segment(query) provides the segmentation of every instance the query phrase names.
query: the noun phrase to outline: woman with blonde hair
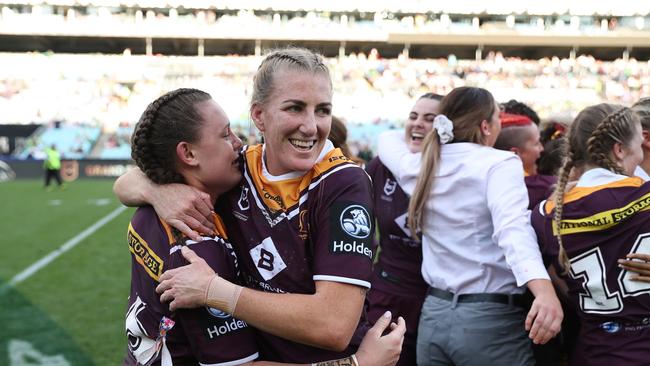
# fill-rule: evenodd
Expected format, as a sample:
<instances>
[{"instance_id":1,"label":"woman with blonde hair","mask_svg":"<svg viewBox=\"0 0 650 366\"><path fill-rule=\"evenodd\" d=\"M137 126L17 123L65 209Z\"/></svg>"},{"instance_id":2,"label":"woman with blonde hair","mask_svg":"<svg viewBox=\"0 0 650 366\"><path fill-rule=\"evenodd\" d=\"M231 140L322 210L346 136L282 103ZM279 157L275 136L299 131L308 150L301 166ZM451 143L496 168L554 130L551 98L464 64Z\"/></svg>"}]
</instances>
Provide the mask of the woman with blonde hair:
<instances>
[{"instance_id":1,"label":"woman with blonde hair","mask_svg":"<svg viewBox=\"0 0 650 366\"><path fill-rule=\"evenodd\" d=\"M329 71L321 56L305 49L287 48L268 53L255 74L250 116L264 136L264 144L242 147L241 160L231 162L239 165L243 178L237 186L219 197L215 209L221 216L241 266L245 287L221 277L189 249L182 254L191 264L162 273L157 291L172 310L208 306L236 317L256 327L261 358L266 360L304 363L351 357L368 327L362 316L366 290L370 287L372 259L371 241L374 228L371 206L370 181L364 171L345 156L327 140L331 124L332 88ZM136 205L150 202L162 218L192 238L199 236L191 227L204 233L212 232L214 226L210 221L214 199L185 185L156 185L135 170L116 181L115 191L123 202ZM397 334L389 343L400 347L404 328L403 319L398 319Z\"/></svg>"},{"instance_id":2,"label":"woman with blonde hair","mask_svg":"<svg viewBox=\"0 0 650 366\"><path fill-rule=\"evenodd\" d=\"M452 90L440 103L440 113L433 122L433 130L426 136L421 154L409 153L400 133L386 133L379 140L379 156L406 192L412 194L408 214L409 227L413 235L421 230L423 254L422 274L429 287L420 318L417 346L417 364L422 365L528 365L534 362L530 339L537 343L545 343L559 331L562 318L561 307L542 261L527 211L528 202L521 162L513 153L492 148L500 130L499 107L487 89L462 87ZM528 286L535 298L530 311L525 314L524 286Z\"/></svg>"}]
</instances>

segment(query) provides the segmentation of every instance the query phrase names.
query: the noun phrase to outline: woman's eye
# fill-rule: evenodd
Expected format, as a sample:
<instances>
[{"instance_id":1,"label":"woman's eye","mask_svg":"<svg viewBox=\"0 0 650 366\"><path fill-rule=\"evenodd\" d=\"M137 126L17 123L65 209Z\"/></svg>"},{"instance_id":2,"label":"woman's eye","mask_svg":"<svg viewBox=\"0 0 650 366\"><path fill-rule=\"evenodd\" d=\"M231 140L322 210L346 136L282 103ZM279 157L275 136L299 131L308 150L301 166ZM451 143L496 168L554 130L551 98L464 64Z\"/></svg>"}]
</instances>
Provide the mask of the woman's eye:
<instances>
[{"instance_id":1,"label":"woman's eye","mask_svg":"<svg viewBox=\"0 0 650 366\"><path fill-rule=\"evenodd\" d=\"M331 114L331 109L329 108L318 108L316 112L321 115L327 116Z\"/></svg>"}]
</instances>

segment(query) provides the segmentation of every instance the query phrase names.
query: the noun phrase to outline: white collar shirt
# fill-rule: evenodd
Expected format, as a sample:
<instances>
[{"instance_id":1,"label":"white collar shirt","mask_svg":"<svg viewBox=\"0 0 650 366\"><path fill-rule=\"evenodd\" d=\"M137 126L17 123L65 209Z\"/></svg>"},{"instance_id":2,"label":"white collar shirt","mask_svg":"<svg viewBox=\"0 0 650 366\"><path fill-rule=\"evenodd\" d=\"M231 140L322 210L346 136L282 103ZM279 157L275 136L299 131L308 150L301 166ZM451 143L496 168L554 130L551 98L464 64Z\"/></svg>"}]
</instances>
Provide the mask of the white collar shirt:
<instances>
[{"instance_id":1,"label":"white collar shirt","mask_svg":"<svg viewBox=\"0 0 650 366\"><path fill-rule=\"evenodd\" d=\"M521 160L512 153L472 143L453 143L441 145L441 157L431 192L426 203L423 227L423 256L422 275L430 286L459 294L468 293L522 293L527 282L534 279L549 279L541 257L535 234L530 222L530 213L527 209L528 199ZM420 171L421 154L410 153L401 131L390 131L381 135L379 141L379 158L394 175L405 192L412 194Z\"/></svg>"}]
</instances>

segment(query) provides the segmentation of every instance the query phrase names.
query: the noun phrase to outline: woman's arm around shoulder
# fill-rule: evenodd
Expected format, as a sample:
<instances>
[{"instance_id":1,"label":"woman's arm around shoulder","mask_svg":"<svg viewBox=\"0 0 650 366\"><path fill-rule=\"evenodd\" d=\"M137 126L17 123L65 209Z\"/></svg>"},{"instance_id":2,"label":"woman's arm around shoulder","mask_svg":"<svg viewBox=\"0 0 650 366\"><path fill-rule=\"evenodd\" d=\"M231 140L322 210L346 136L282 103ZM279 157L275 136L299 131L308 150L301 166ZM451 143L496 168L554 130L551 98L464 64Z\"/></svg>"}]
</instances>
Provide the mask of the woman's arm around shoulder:
<instances>
[{"instance_id":1,"label":"woman's arm around shoulder","mask_svg":"<svg viewBox=\"0 0 650 366\"><path fill-rule=\"evenodd\" d=\"M194 240L201 241L200 233L212 234L215 228L212 219L213 204L208 194L197 189L184 184L173 184L159 185L152 182L138 167L130 170L116 180L113 187L114 193L122 203L128 206L141 206L147 204L151 204L159 216L166 222Z\"/></svg>"}]
</instances>

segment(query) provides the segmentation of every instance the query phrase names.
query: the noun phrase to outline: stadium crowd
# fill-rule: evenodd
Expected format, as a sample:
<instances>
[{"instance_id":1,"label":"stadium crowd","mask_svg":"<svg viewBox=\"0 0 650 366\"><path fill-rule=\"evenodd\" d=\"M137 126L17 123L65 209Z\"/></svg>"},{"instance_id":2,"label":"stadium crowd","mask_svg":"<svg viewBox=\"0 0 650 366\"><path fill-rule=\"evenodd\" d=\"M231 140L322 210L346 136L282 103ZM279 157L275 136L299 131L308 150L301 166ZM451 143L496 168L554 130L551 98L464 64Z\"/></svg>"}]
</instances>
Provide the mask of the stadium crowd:
<instances>
[{"instance_id":1,"label":"stadium crowd","mask_svg":"<svg viewBox=\"0 0 650 366\"><path fill-rule=\"evenodd\" d=\"M325 60L332 73L336 106L334 113L347 121L353 145L368 144L375 149L371 137L378 131L403 124L403 110L407 110L416 97L426 92L445 94L454 88L462 86L479 86L490 90L498 101L520 100L535 109L543 119L559 119L565 122L586 106L605 101L629 105L641 96L650 94L650 64L632 59L607 62L583 55L574 59L546 58L538 60L507 58L498 52L488 54L484 60L459 60L452 54L446 59L417 60L404 57L386 60L374 50L367 55L360 53ZM206 57L202 58L180 57L162 57L35 54L2 54L2 60L15 66L0 70L0 105L5 123L35 123L52 124L55 120L64 125L87 125L101 129L105 137L90 141L92 147L98 141L109 149L126 143L124 128L132 129L139 113L149 101L168 90L186 86L196 87L207 91L221 102L240 134L246 137L254 133L248 115L247 101L251 93L250 86L260 57L250 56ZM18 156L39 155L26 149L41 149L46 146L37 140L17 151ZM76 145L62 151L65 156L89 156L91 149L80 149ZM100 146L91 157L102 157ZM57 98L48 97L56 90ZM120 157L118 152L108 156Z\"/></svg>"}]
</instances>

